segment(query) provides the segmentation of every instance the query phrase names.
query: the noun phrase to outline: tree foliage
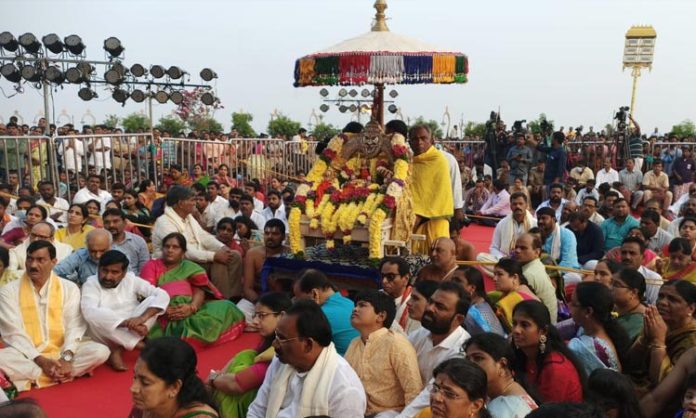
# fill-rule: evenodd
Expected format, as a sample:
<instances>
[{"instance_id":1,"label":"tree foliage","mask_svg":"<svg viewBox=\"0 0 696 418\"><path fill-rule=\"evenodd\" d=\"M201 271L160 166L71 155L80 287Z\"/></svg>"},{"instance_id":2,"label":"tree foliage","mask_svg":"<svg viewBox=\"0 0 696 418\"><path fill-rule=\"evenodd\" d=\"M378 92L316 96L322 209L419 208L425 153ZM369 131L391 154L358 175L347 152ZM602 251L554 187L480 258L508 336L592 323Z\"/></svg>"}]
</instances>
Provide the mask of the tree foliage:
<instances>
[{"instance_id":1,"label":"tree foliage","mask_svg":"<svg viewBox=\"0 0 696 418\"><path fill-rule=\"evenodd\" d=\"M696 136L696 124L689 119L687 119L672 127L670 134L675 135L679 138L692 137Z\"/></svg>"},{"instance_id":2,"label":"tree foliage","mask_svg":"<svg viewBox=\"0 0 696 418\"><path fill-rule=\"evenodd\" d=\"M483 138L486 128L485 123L480 123L469 121L464 127L464 133L465 137L476 137Z\"/></svg>"},{"instance_id":3,"label":"tree foliage","mask_svg":"<svg viewBox=\"0 0 696 418\"><path fill-rule=\"evenodd\" d=\"M422 116L419 116L414 122L412 126L419 125L425 125L429 127L431 133L432 139L440 139L444 138L442 130L440 124L436 121L431 119L426 121Z\"/></svg>"},{"instance_id":4,"label":"tree foliage","mask_svg":"<svg viewBox=\"0 0 696 418\"><path fill-rule=\"evenodd\" d=\"M548 123L551 131L553 131L554 127L554 121L548 119L545 113L541 113L538 119L529 121L527 124L528 131L534 134L541 134L542 132L541 126L544 119Z\"/></svg>"},{"instance_id":5,"label":"tree foliage","mask_svg":"<svg viewBox=\"0 0 696 418\"><path fill-rule=\"evenodd\" d=\"M269 121L267 129L268 133L271 137L281 137L287 139L291 138L298 133L298 131L301 127L301 123L297 121L294 121L284 115L281 114Z\"/></svg>"},{"instance_id":6,"label":"tree foliage","mask_svg":"<svg viewBox=\"0 0 696 418\"><path fill-rule=\"evenodd\" d=\"M250 113L240 112L232 112L232 130L236 130L239 136L243 138L255 138L257 135L251 125L251 121L253 121L253 117Z\"/></svg>"},{"instance_id":7,"label":"tree foliage","mask_svg":"<svg viewBox=\"0 0 696 418\"><path fill-rule=\"evenodd\" d=\"M102 124L106 126L110 129L114 129L119 125L120 119L117 115L113 114L109 114L106 118Z\"/></svg>"},{"instance_id":8,"label":"tree foliage","mask_svg":"<svg viewBox=\"0 0 696 418\"><path fill-rule=\"evenodd\" d=\"M173 136L181 133L186 129L186 125L179 117L173 116L165 116L167 117L160 118L155 128L162 132L166 132Z\"/></svg>"},{"instance_id":9,"label":"tree foliage","mask_svg":"<svg viewBox=\"0 0 696 418\"><path fill-rule=\"evenodd\" d=\"M202 132L207 131L217 133L221 133L223 130L223 126L215 119L211 115L206 117L202 117L189 121L189 127L192 131L197 132Z\"/></svg>"},{"instance_id":10,"label":"tree foliage","mask_svg":"<svg viewBox=\"0 0 696 418\"><path fill-rule=\"evenodd\" d=\"M140 113L131 113L122 119L121 123L126 133L134 133L144 131L148 131L150 128L150 121L148 117Z\"/></svg>"},{"instance_id":11,"label":"tree foliage","mask_svg":"<svg viewBox=\"0 0 696 418\"><path fill-rule=\"evenodd\" d=\"M316 124L313 129L312 134L317 141L321 141L332 138L338 134L341 130L331 124L327 124L323 122L319 122L321 123Z\"/></svg>"}]
</instances>

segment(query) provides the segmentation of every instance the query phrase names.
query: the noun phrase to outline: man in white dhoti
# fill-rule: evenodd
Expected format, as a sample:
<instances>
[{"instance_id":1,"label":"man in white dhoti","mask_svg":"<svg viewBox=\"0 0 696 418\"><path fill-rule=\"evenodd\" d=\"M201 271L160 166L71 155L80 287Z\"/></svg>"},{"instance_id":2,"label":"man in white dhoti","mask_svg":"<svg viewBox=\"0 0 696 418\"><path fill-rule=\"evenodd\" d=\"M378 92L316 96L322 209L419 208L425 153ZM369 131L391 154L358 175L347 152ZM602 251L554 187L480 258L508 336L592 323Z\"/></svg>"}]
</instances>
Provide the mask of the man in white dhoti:
<instances>
[{"instance_id":1,"label":"man in white dhoti","mask_svg":"<svg viewBox=\"0 0 696 418\"><path fill-rule=\"evenodd\" d=\"M490 253L479 253L476 260L480 261L496 262L501 258L508 257L513 253L517 239L537 224L536 219L528 212L528 206L527 195L517 191L510 196L510 207L513 212L499 221L494 231L490 247ZM484 265L484 269L492 276L492 268Z\"/></svg>"},{"instance_id":2,"label":"man in white dhoti","mask_svg":"<svg viewBox=\"0 0 696 418\"><path fill-rule=\"evenodd\" d=\"M44 387L68 381L88 373L108 359L109 348L99 343L82 339L87 328L80 312L80 291L74 283L61 279L51 272L56 262L56 249L49 241L35 241L27 248L26 273L22 278L9 283L0 289L0 334L6 348L0 349L0 368L16 386L19 391L28 390L33 386Z\"/></svg>"},{"instance_id":3,"label":"man in white dhoti","mask_svg":"<svg viewBox=\"0 0 696 418\"><path fill-rule=\"evenodd\" d=\"M288 418L318 416L325 416L347 418L364 418L366 407L366 395L360 379L345 359L337 353L331 340L331 327L320 306L309 300L302 300L295 303L278 322L275 339L273 343L276 354L266 374L264 381L248 411L247 418Z\"/></svg>"},{"instance_id":4,"label":"man in white dhoti","mask_svg":"<svg viewBox=\"0 0 696 418\"><path fill-rule=\"evenodd\" d=\"M128 370L122 358L123 350L132 350L143 346L142 340L149 332L157 317L165 312L170 300L166 291L151 284L128 271L129 260L127 256L118 250L110 250L103 254L99 261L98 274L88 278L82 288L81 308L91 335L96 340L102 342L110 347L109 365L116 371Z\"/></svg>"}]
</instances>

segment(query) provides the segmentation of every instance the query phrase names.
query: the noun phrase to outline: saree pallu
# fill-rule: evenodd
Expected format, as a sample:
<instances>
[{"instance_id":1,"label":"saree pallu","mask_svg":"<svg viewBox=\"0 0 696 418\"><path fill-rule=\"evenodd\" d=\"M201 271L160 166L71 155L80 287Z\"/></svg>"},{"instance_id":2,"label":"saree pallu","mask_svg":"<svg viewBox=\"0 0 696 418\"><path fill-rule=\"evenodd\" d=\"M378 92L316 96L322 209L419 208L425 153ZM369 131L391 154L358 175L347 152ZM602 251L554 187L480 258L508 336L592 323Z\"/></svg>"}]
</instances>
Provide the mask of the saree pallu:
<instances>
[{"instance_id":1,"label":"saree pallu","mask_svg":"<svg viewBox=\"0 0 696 418\"><path fill-rule=\"evenodd\" d=\"M672 369L682 354L696 345L696 321L692 320L688 325L682 328L669 331L666 338L667 352L668 356L664 358L660 366L660 372L658 381L661 382Z\"/></svg>"},{"instance_id":2,"label":"saree pallu","mask_svg":"<svg viewBox=\"0 0 696 418\"><path fill-rule=\"evenodd\" d=\"M253 379L259 382L262 382L274 353L273 347L259 354L256 350L249 349L239 352L222 372L237 375L237 381L241 388L244 392L240 394L229 395L217 390L212 391L214 399L219 406L220 414L221 418L243 418L247 416L248 408L255 398L259 388L260 384L247 387L241 380L246 380L243 376L250 373L255 374L262 374Z\"/></svg>"},{"instance_id":3,"label":"saree pallu","mask_svg":"<svg viewBox=\"0 0 696 418\"><path fill-rule=\"evenodd\" d=\"M696 285L696 263L692 262L685 268L679 271L671 271L669 265L669 260L665 267L666 273L663 274L663 279L666 281L681 280L685 280L695 285Z\"/></svg>"},{"instance_id":4,"label":"saree pallu","mask_svg":"<svg viewBox=\"0 0 696 418\"><path fill-rule=\"evenodd\" d=\"M141 276L155 285L167 291L171 298L170 307L178 306L191 303L194 288L201 288L206 294L207 299L196 313L184 319L170 322L165 315L160 316L148 335L152 338L164 336L174 336L186 341L196 348L232 341L241 335L245 326L244 315L232 302L222 299L222 295L210 282L204 269L197 264L188 260L184 260L176 267L167 271L161 259L149 261L143 268Z\"/></svg>"},{"instance_id":5,"label":"saree pallu","mask_svg":"<svg viewBox=\"0 0 696 418\"><path fill-rule=\"evenodd\" d=\"M524 292L514 291L503 296L501 292L497 291L487 293L489 297L495 303L496 311L496 315L498 318L505 331L509 333L512 328L512 319L514 307L520 302L528 300L535 300L534 296L528 294Z\"/></svg>"}]
</instances>

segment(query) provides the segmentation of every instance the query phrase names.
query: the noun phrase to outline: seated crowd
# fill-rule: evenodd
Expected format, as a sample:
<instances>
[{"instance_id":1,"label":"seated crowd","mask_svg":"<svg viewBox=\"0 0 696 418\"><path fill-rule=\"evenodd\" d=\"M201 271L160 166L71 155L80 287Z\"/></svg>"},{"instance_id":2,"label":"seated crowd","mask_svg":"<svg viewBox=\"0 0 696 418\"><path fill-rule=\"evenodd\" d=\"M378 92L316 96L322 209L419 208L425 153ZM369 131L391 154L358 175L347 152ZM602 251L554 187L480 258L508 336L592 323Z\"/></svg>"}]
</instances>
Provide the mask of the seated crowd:
<instances>
[{"instance_id":1,"label":"seated crowd","mask_svg":"<svg viewBox=\"0 0 696 418\"><path fill-rule=\"evenodd\" d=\"M144 181L137 192L112 184L108 193L99 175L91 175L70 202L60 202L51 182L39 182L40 201L29 195L0 194L0 339L0 379L19 392L66 382L88 374L105 362L116 371L127 370L123 351L140 350L131 390L134 402L132 416L241 417L492 417L496 418L564 416L629 417L695 416L696 410L696 189L689 146L677 158L687 159L691 177L677 174L689 186L672 191L659 159L644 176L631 158L618 173L611 158L595 173L580 160L568 171L563 132L555 132L550 147L524 136L512 136L506 161L491 182L460 169L458 180L448 171L452 185L450 235L430 240L429 263L414 272L406 257L389 255L379 261L380 289L364 289L354 294L341 290L321 271L307 268L290 281L261 279L266 258L286 255L287 205L292 202L292 183L265 189L253 180L223 192L216 180L175 182L161 195L155 194L151 180ZM261 340L255 348L237 352L203 381L196 376L196 351L236 339L243 332L258 332ZM464 225L473 220L494 227L489 253L475 253ZM415 154L437 153L427 128L419 127L409 133L422 149ZM545 159L529 170L538 151Z\"/></svg>"}]
</instances>

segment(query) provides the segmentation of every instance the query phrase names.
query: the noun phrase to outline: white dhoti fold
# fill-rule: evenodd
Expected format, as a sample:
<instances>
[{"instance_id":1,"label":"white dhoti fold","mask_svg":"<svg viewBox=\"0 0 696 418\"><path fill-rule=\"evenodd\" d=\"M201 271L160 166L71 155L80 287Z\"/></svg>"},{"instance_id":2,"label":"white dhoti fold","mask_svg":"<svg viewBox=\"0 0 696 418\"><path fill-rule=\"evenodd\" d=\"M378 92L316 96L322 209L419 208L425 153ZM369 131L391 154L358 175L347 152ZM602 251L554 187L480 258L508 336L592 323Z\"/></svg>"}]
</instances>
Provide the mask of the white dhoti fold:
<instances>
[{"instance_id":1,"label":"white dhoti fold","mask_svg":"<svg viewBox=\"0 0 696 418\"><path fill-rule=\"evenodd\" d=\"M42 369L32 360L27 358L18 350L11 347L0 349L0 363L2 370L15 385L20 392L31 388L31 384L37 381L42 373ZM110 350L105 345L92 341L87 340L79 342L75 349L72 363L74 376L77 377L87 374L107 360L110 354Z\"/></svg>"},{"instance_id":2,"label":"white dhoti fold","mask_svg":"<svg viewBox=\"0 0 696 418\"><path fill-rule=\"evenodd\" d=\"M149 330L154 324L157 317L166 311L170 299L165 290L153 286L129 271L116 288L108 289L101 286L96 276L89 277L82 288L82 297L81 304L83 315L89 327L89 334L96 340L111 346L121 346L131 351L144 336L121 326L124 321L141 315L151 308L160 309L159 313L147 320L145 324Z\"/></svg>"}]
</instances>

